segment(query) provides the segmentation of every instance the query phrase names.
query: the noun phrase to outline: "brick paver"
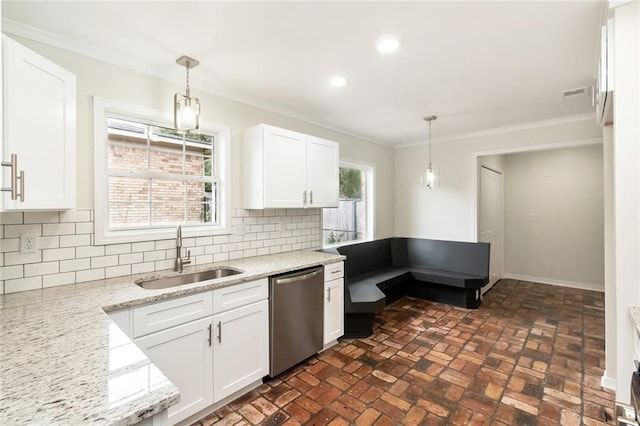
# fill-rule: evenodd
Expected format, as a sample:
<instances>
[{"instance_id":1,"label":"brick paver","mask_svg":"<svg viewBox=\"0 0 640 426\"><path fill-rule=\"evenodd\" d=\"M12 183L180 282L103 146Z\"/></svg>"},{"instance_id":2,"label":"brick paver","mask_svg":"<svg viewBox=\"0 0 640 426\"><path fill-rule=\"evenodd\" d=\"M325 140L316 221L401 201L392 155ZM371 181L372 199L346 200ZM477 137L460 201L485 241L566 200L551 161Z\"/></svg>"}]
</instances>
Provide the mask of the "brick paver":
<instances>
[{"instance_id":1,"label":"brick paver","mask_svg":"<svg viewBox=\"0 0 640 426\"><path fill-rule=\"evenodd\" d=\"M486 294L479 310L468 310L433 302L405 297L388 306L376 319L374 335L366 339L347 339L266 383L254 391L196 423L203 426L232 424L385 425L532 425L613 424L614 393L600 387L600 378L604 370L604 293L511 280L501 280Z\"/></svg>"}]
</instances>

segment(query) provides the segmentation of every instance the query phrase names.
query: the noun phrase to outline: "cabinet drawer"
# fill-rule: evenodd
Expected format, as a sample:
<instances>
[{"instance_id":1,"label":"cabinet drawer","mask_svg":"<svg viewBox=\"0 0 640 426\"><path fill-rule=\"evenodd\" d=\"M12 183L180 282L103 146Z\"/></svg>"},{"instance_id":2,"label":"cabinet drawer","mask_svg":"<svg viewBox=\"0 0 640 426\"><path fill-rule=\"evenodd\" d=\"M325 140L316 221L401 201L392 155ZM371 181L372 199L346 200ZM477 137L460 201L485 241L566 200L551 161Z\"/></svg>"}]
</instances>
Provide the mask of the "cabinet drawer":
<instances>
[{"instance_id":1,"label":"cabinet drawer","mask_svg":"<svg viewBox=\"0 0 640 426\"><path fill-rule=\"evenodd\" d=\"M342 278L344 275L344 262L338 262L331 264L325 265L324 278L325 282L333 280L338 278Z\"/></svg>"},{"instance_id":2,"label":"cabinet drawer","mask_svg":"<svg viewBox=\"0 0 640 426\"><path fill-rule=\"evenodd\" d=\"M133 321L133 337L135 338L181 324L208 316L213 314L212 292L209 291L196 294L155 303L134 308L132 308L133 313L132 317Z\"/></svg>"},{"instance_id":3,"label":"cabinet drawer","mask_svg":"<svg viewBox=\"0 0 640 426\"><path fill-rule=\"evenodd\" d=\"M214 290L213 293L213 312L218 313L268 298L268 278L248 282Z\"/></svg>"}]
</instances>

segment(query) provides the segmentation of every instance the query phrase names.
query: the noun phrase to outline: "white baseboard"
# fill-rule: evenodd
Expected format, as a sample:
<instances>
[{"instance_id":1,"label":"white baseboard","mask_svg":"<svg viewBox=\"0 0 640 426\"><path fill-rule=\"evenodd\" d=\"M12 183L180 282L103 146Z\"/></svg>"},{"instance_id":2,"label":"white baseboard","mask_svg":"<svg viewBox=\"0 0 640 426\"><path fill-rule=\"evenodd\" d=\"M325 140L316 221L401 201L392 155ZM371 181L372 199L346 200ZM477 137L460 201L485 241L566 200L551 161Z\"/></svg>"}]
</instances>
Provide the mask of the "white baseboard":
<instances>
[{"instance_id":1,"label":"white baseboard","mask_svg":"<svg viewBox=\"0 0 640 426\"><path fill-rule=\"evenodd\" d=\"M583 283L568 281L557 280L541 277L535 277L516 274L508 273L504 273L503 278L507 278L512 279L537 283L566 287L593 291L604 292L604 284L600 286L601 285Z\"/></svg>"},{"instance_id":2,"label":"white baseboard","mask_svg":"<svg viewBox=\"0 0 640 426\"><path fill-rule=\"evenodd\" d=\"M616 380L608 377L607 378L607 374L606 369L601 379L601 387L615 391L616 391Z\"/></svg>"}]
</instances>

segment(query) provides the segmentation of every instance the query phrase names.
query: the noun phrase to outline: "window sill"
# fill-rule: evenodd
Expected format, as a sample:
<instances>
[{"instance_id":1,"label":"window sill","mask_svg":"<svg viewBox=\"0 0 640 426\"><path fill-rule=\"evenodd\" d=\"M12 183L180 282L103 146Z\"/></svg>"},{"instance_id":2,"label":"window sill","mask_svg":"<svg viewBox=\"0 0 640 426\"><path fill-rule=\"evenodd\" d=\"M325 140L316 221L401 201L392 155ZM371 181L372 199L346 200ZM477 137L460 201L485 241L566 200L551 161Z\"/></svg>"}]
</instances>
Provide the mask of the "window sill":
<instances>
[{"instance_id":1,"label":"window sill","mask_svg":"<svg viewBox=\"0 0 640 426\"><path fill-rule=\"evenodd\" d=\"M329 249L341 247L364 242L373 241L371 240L373 239L369 238L368 239L354 240L352 240L340 243L328 245L323 245L323 250L325 249Z\"/></svg>"},{"instance_id":2,"label":"window sill","mask_svg":"<svg viewBox=\"0 0 640 426\"><path fill-rule=\"evenodd\" d=\"M95 237L95 244L100 245L149 241L175 239L176 237L176 228L159 228L161 229L109 231L102 233L96 232ZM231 227L215 227L189 226L183 225L182 232L183 238L192 237L201 237L221 235L228 235L232 233Z\"/></svg>"}]
</instances>

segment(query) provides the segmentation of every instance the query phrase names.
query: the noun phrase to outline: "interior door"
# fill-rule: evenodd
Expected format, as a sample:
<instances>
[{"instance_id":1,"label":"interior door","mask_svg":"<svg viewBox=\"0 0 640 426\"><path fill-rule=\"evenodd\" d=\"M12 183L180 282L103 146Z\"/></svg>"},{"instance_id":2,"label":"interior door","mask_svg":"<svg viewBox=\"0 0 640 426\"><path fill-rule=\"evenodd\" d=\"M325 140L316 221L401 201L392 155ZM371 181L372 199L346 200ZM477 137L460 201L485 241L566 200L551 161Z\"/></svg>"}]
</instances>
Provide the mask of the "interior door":
<instances>
[{"instance_id":1,"label":"interior door","mask_svg":"<svg viewBox=\"0 0 640 426\"><path fill-rule=\"evenodd\" d=\"M502 219L503 211L502 188L502 174L498 172L482 166L480 170L479 219L479 242L491 242L490 255L490 275L489 284L484 287L482 291L483 294L491 288L503 276L503 240Z\"/></svg>"}]
</instances>

